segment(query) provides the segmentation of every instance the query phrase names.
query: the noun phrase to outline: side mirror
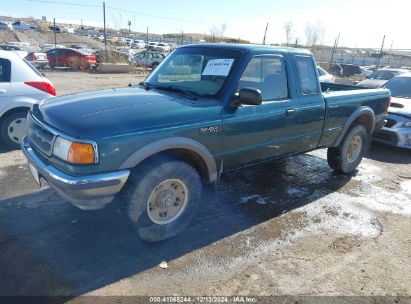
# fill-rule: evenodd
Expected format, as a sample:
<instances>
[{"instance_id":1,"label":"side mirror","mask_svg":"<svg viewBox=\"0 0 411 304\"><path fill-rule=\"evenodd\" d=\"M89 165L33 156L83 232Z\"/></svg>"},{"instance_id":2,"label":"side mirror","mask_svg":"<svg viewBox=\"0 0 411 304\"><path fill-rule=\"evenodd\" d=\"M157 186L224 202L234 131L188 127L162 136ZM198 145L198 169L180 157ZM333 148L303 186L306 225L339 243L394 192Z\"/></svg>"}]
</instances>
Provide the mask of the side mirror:
<instances>
[{"instance_id":1,"label":"side mirror","mask_svg":"<svg viewBox=\"0 0 411 304\"><path fill-rule=\"evenodd\" d=\"M242 105L260 105L262 102L262 94L260 90L255 88L247 87L240 89L240 91L234 95L234 97L230 104L232 108L233 107L238 107Z\"/></svg>"}]
</instances>

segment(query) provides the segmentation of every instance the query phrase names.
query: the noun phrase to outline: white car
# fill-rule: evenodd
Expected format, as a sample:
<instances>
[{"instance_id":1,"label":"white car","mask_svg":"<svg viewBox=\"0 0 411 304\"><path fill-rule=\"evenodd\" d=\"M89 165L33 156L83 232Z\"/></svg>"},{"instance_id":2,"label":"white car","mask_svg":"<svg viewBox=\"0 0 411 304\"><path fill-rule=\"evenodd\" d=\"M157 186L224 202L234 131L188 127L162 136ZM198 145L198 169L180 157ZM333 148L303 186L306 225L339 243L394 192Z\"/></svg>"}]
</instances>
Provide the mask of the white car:
<instances>
[{"instance_id":1,"label":"white car","mask_svg":"<svg viewBox=\"0 0 411 304\"><path fill-rule=\"evenodd\" d=\"M335 83L335 78L334 76L330 74L322 68L318 66L317 67L318 73L320 82L327 83Z\"/></svg>"},{"instance_id":2,"label":"white car","mask_svg":"<svg viewBox=\"0 0 411 304\"><path fill-rule=\"evenodd\" d=\"M154 50L157 51L166 52L170 51L170 46L168 44L164 43L158 43L155 47L154 45Z\"/></svg>"},{"instance_id":3,"label":"white car","mask_svg":"<svg viewBox=\"0 0 411 304\"><path fill-rule=\"evenodd\" d=\"M142 40L134 40L134 41L131 46L133 48L140 49L144 49L146 47L146 43Z\"/></svg>"},{"instance_id":4,"label":"white car","mask_svg":"<svg viewBox=\"0 0 411 304\"><path fill-rule=\"evenodd\" d=\"M54 87L50 81L46 78L34 67L27 61L21 58L16 53L5 51L0 51L0 140L12 148L19 148L20 141L24 136L26 128L26 119L27 113L31 106L38 101L55 96L56 92Z\"/></svg>"}]
</instances>

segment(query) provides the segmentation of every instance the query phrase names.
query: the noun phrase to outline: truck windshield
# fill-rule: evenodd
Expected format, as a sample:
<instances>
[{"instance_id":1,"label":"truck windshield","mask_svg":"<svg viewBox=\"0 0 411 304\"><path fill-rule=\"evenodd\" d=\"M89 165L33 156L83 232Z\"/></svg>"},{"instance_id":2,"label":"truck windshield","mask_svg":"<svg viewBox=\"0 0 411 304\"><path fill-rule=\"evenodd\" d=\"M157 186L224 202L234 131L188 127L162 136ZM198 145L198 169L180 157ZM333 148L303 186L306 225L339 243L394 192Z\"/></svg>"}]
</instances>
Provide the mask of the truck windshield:
<instances>
[{"instance_id":1,"label":"truck windshield","mask_svg":"<svg viewBox=\"0 0 411 304\"><path fill-rule=\"evenodd\" d=\"M154 88L158 87L163 89L169 87L174 91L183 90L199 97L216 97L222 89L233 68L241 54L239 50L232 49L200 47L187 47L177 49L170 54L151 75L147 78L146 83Z\"/></svg>"},{"instance_id":2,"label":"truck windshield","mask_svg":"<svg viewBox=\"0 0 411 304\"><path fill-rule=\"evenodd\" d=\"M411 77L395 77L384 86L386 88L390 90L393 97L410 98L411 98Z\"/></svg>"}]
</instances>

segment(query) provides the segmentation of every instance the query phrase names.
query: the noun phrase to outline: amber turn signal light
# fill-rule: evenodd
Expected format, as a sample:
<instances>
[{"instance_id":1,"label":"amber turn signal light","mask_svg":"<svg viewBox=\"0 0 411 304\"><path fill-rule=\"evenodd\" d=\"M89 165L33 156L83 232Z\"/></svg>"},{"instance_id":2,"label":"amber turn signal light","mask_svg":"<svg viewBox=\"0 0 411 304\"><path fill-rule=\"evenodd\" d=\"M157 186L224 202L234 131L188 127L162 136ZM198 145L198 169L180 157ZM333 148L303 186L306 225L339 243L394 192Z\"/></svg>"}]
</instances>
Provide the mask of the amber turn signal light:
<instances>
[{"instance_id":1,"label":"amber turn signal light","mask_svg":"<svg viewBox=\"0 0 411 304\"><path fill-rule=\"evenodd\" d=\"M95 162L95 155L94 148L92 144L86 143L73 142L70 147L67 159L68 162L75 164L94 164Z\"/></svg>"}]
</instances>

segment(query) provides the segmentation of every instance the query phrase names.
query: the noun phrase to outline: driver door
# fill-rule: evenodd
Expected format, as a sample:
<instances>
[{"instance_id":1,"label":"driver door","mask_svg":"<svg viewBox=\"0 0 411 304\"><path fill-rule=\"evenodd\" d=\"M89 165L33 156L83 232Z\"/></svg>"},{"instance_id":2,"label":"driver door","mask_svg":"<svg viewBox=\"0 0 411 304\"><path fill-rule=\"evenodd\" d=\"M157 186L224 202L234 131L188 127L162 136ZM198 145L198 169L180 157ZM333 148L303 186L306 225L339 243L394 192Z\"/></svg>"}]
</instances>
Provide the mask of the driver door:
<instances>
[{"instance_id":1,"label":"driver door","mask_svg":"<svg viewBox=\"0 0 411 304\"><path fill-rule=\"evenodd\" d=\"M261 90L263 100L261 105L243 105L237 108L226 107L223 117L223 125L224 139L223 143L224 159L224 169L229 171L241 167L247 166L274 158L278 156L295 152L293 142L297 140L299 133L299 102L297 97L291 94L288 83L286 62L284 57L277 55L264 55L251 58L238 83L238 91L244 87L251 87Z\"/></svg>"}]
</instances>

